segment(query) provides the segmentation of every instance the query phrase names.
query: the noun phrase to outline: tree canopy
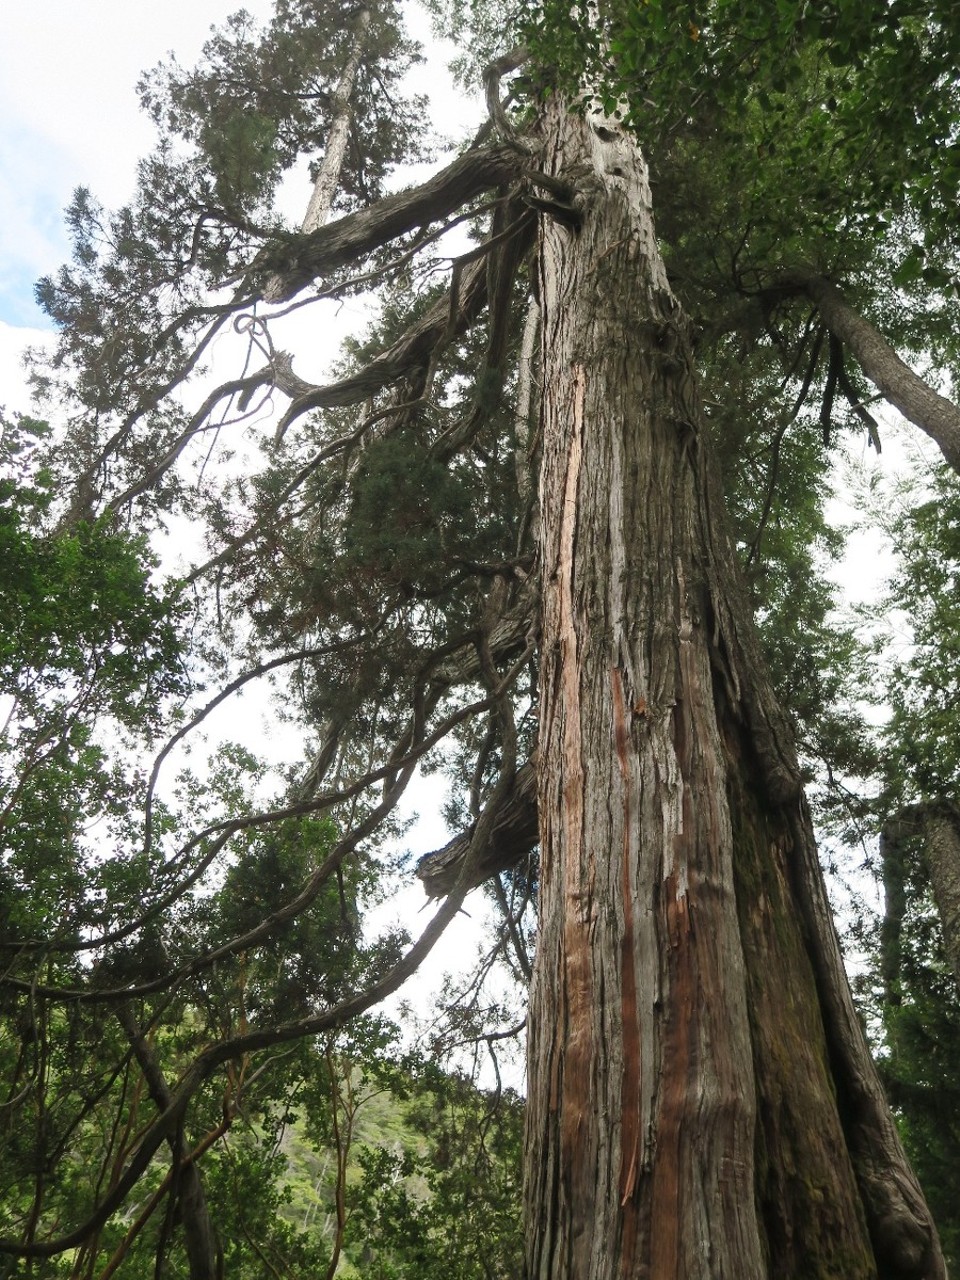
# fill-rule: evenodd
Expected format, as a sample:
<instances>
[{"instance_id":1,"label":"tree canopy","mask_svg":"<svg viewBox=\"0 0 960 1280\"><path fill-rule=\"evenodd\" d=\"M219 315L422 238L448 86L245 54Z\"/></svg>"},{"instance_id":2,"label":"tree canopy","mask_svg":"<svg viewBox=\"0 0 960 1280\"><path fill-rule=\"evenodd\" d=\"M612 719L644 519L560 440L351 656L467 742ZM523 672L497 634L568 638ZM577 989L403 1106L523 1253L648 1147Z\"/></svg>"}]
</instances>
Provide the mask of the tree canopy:
<instances>
[{"instance_id":1,"label":"tree canopy","mask_svg":"<svg viewBox=\"0 0 960 1280\"><path fill-rule=\"evenodd\" d=\"M667 309L661 318L616 313L625 282L596 274L619 343L649 347L658 406L695 357L711 458L701 521L737 560L773 689L787 712L821 825L835 843L875 846L888 897L864 991L872 998L882 1071L949 1251L956 1251L956 1142L935 1121L957 1084L930 1064L953 1043L960 967L960 822L956 805L957 502L960 251L960 13L944 0L715 2L696 12L674 1L433 5L435 20L467 48L462 75L485 88L490 117L455 154L442 153L403 77L420 52L404 31L402 4L280 0L264 27L242 12L212 34L195 69L171 60L144 74L138 92L158 132L129 204L111 212L81 188L67 211L74 258L36 291L58 331L55 350L32 365L37 418L3 419L0 603L0 869L2 1073L0 1252L63 1275L158 1274L313 1274L347 1256L359 1275L431 1275L451 1265L429 1216L458 1223L457 1249L478 1254L485 1212L504 1224L484 1275L516 1268L516 1102L485 1099L402 1052L377 1006L417 969L472 890L483 883L494 923L479 978L437 1042L495 1046L517 1027L516 1006L483 986L497 965L522 987L531 974L541 877L544 711L559 680L541 638L549 619L549 431L547 227L578 245L599 188L585 167L550 169L551 114L562 101L591 124L596 147L638 143L647 158ZM864 688L876 660L829 576L844 541L829 519L832 467L851 439L882 450L890 432L877 401L892 403L927 438L919 495L889 522L901 558L891 603L909 626L908 648L883 672L883 697ZM322 1241L267 1212L283 1191L283 1139L295 1115L308 1140L339 1158L331 1233ZM369 1152L346 1200L354 1092L370 1082L404 1095L431 1149ZM296 765L275 769L250 737L203 746L203 731L251 690L267 690L276 722L303 744ZM417 771L444 777L449 844L398 858L399 804ZM364 913L416 873L438 905L416 936L364 928ZM346 304L367 316L325 370L316 350ZM729 653L713 673L718 706L749 701ZM379 1258L350 1251L349 1216L387 1241ZM738 893L777 896L759 863L740 873ZM661 709L636 692L630 731L652 731ZM698 424L684 421L681 460L700 457ZM311 213L285 215L296 174ZM896 1275L937 1274L931 1253ZM434 157L431 175L407 186L404 174ZM713 633L746 634L717 609ZM470 1159L490 1186L472 1197ZM655 564L636 591L674 571ZM583 618L602 613L586 589Z\"/></svg>"}]
</instances>

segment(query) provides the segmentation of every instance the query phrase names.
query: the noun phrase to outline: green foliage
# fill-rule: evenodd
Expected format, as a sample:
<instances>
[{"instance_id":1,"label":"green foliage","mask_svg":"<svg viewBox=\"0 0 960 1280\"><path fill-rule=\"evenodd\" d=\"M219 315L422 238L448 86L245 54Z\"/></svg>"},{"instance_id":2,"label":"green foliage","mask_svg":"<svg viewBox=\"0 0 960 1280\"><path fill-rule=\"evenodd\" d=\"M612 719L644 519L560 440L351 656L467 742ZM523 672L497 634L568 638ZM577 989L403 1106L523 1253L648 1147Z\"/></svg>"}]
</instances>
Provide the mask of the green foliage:
<instances>
[{"instance_id":1,"label":"green foliage","mask_svg":"<svg viewBox=\"0 0 960 1280\"><path fill-rule=\"evenodd\" d=\"M830 145L835 195L841 174L847 177L850 214L882 213L905 178L905 199L916 203L926 224L956 234L950 212L957 200L956 127L958 104L955 69L960 51L960 28L955 7L946 0L879 0L866 4L845 0L812 5L796 0L746 6L737 0L719 0L697 15L677 0L606 0L598 6L554 4L551 0L530 12L533 38L549 53L560 51L559 64L572 75L594 77L610 108L622 110L641 135L655 140L705 120L721 136L741 135L754 103L763 114L772 148L763 159L778 153L798 161L807 177L809 162L819 163L814 134L786 130L800 104L810 112L810 126ZM816 203L825 195L815 182L809 189ZM865 130L864 120L876 121L883 129ZM788 168L774 163L773 171L782 176Z\"/></svg>"},{"instance_id":2,"label":"green foliage","mask_svg":"<svg viewBox=\"0 0 960 1280\"><path fill-rule=\"evenodd\" d=\"M740 553L765 655L778 696L794 720L805 764L818 783L818 819L831 820L837 796L827 781L830 773L853 778L869 778L877 768L876 748L856 700L869 665L869 650L850 623L840 620L840 590L828 575L844 554L845 533L831 524L826 513L832 490L831 459L824 449L820 424L804 406L797 411L795 383L784 372L778 355L766 345L726 338L704 352L703 372L711 429L723 469L731 531Z\"/></svg>"},{"instance_id":3,"label":"green foliage","mask_svg":"<svg viewBox=\"0 0 960 1280\"><path fill-rule=\"evenodd\" d=\"M4 422L0 468L0 696L5 724L0 743L0 888L0 909L8 937L42 937L63 928L74 931L91 922L91 848L85 830L100 819L117 832L124 827L135 783L112 749L118 735L150 741L173 699L181 698L189 685L183 668L178 609L151 581L153 563L144 542L107 520L56 525L52 481L39 456L47 426L29 419Z\"/></svg>"},{"instance_id":4,"label":"green foliage","mask_svg":"<svg viewBox=\"0 0 960 1280\"><path fill-rule=\"evenodd\" d=\"M0 1236L56 1234L62 1221L81 1221L117 1177L158 1107L152 1075L138 1076L124 1017L146 1028L138 1054L152 1061L158 1079L174 1082L210 1043L246 1033L253 1018L262 1025L308 1015L382 972L397 941L360 943L357 926L370 869L361 857L326 867L337 836L331 821L307 816L242 836L214 876L162 853L184 836L176 795L157 805L152 844L142 839L143 778L136 761L159 732L169 732L169 709L189 692L181 649L185 609L152 584L154 566L142 538L134 538L115 520L64 520L44 458L45 424L23 419L4 423L0 508L0 687L6 724L0 758L0 916L5 978L0 1000L0 1063L9 1091L0 1129ZM187 1148L216 1145L206 1164L208 1210L222 1230L232 1275L261 1275L264 1254L310 1275L327 1246L290 1228L274 1211L285 1198L286 1163L262 1133L281 1134L291 1100L327 1060L307 1045L278 1071L245 1059L206 1080L183 1130ZM123 1258L118 1275L142 1275L165 1256L169 1275L187 1275L183 1239L165 1220L164 1163L156 1162L145 1172L141 1193L152 1207L139 1224L116 1219L88 1244L90 1261ZM248 752L226 747L205 778L183 777L181 799L190 817L249 813L249 785L261 766ZM351 1028L351 1052L386 1055L393 1040L381 1027ZM217 962L196 964L198 956L220 949Z\"/></svg>"},{"instance_id":5,"label":"green foliage","mask_svg":"<svg viewBox=\"0 0 960 1280\"><path fill-rule=\"evenodd\" d=\"M371 964L373 953L360 944L360 892L371 876L370 869L353 860L341 875L325 879L314 899L294 913L289 909L315 875L322 872L323 860L335 842L335 830L328 819L286 820L262 833L254 833L239 846L217 902L218 926L224 938L241 938L258 930L264 920L276 921L261 946L241 949L236 962L218 970L219 1000L243 1009L247 1017L262 1022L285 1021L302 1016L321 1005L329 1005L350 992Z\"/></svg>"},{"instance_id":6,"label":"green foliage","mask_svg":"<svg viewBox=\"0 0 960 1280\"><path fill-rule=\"evenodd\" d=\"M21 419L16 425L5 424L0 479L0 620L0 694L16 699L23 717L36 723L42 719L45 705L82 700L89 711L114 717L127 727L141 727L156 717L162 698L184 692L185 679L177 670L178 646L168 601L150 585L152 562L143 540L110 526L109 520L44 531L53 498L50 479L43 470L29 476L30 435L47 435L44 425Z\"/></svg>"},{"instance_id":7,"label":"green foliage","mask_svg":"<svg viewBox=\"0 0 960 1280\"><path fill-rule=\"evenodd\" d=\"M420 1139L415 1147L397 1151L368 1148L359 1156L363 1175L352 1191L351 1237L354 1241L354 1264L363 1280L443 1280L453 1272L470 1280L506 1280L519 1274L523 1255L520 1213L522 1106L516 1095L479 1093L467 1080L433 1071L423 1079L407 1112L407 1122Z\"/></svg>"},{"instance_id":8,"label":"green foliage","mask_svg":"<svg viewBox=\"0 0 960 1280\"><path fill-rule=\"evenodd\" d=\"M205 1187L211 1206L215 1208L218 1232L223 1244L223 1274L243 1280L258 1280L273 1269L284 1277L309 1279L321 1273L330 1253L326 1243L314 1233L298 1229L286 1217L290 1200L289 1161L285 1152L267 1140L271 1135L247 1128L216 1149L205 1166ZM136 1273L131 1267L127 1272L132 1278Z\"/></svg>"},{"instance_id":9,"label":"green foliage","mask_svg":"<svg viewBox=\"0 0 960 1280\"><path fill-rule=\"evenodd\" d=\"M960 1131L952 1121L960 1093L960 993L944 950L941 924L932 894L919 807L953 801L960 776L960 689L957 684L957 637L960 632L960 490L956 476L941 467L896 495L892 511L884 497L886 530L898 555L898 567L888 595L876 612L888 625L878 638L879 670L872 683L890 713L881 733L880 795L874 805L885 828L880 867L885 898L884 918L877 937L870 939L876 957L871 1005L882 1034L880 1063L883 1080L897 1111L903 1140L931 1205L948 1258L956 1265L960 1257L960 1216L957 1211L957 1189L960 1184Z\"/></svg>"},{"instance_id":10,"label":"green foliage","mask_svg":"<svg viewBox=\"0 0 960 1280\"><path fill-rule=\"evenodd\" d=\"M894 711L887 735L888 767L898 804L956 794L960 778L960 486L955 475L942 469L931 478L929 498L896 517L891 533L899 554L900 568L892 587L889 609L909 623L909 642L894 663L889 693Z\"/></svg>"},{"instance_id":11,"label":"green foliage","mask_svg":"<svg viewBox=\"0 0 960 1280\"><path fill-rule=\"evenodd\" d=\"M960 1102L960 1080L954 1067L960 1047L960 1009L951 991L944 1000L937 997L936 987L920 988L908 1006L895 1011L888 1018L888 1038L898 1048L891 1064L882 1060L882 1079L898 1112L899 1126L907 1153L923 1187L937 1226L947 1263L954 1268L960 1259L960 1219L956 1207L957 1170L960 1166L960 1132L953 1120Z\"/></svg>"},{"instance_id":12,"label":"green foliage","mask_svg":"<svg viewBox=\"0 0 960 1280\"><path fill-rule=\"evenodd\" d=\"M203 331L225 308L210 295L244 279L265 246L285 245L290 234L273 203L278 181L299 162L323 150L352 29L339 4L304 0L281 0L272 19L262 30L242 11L211 36L197 69L187 72L173 60L143 77L140 98L159 129L158 147L140 164L136 194L129 205L108 214L86 189L78 189L66 216L74 247L74 262L37 284L37 299L59 328L59 346L51 359L37 359L34 377L37 390L55 404L64 398L81 417L70 453L73 472L88 469L88 487L96 489L105 442L122 438L131 481L143 474L137 462L178 440L190 416L161 403L170 387L194 368L193 350ZM390 0L372 4L373 17L352 100L351 138L334 208L339 211L376 200L395 165L423 158L422 104L404 95L401 80L418 53L403 32L397 5ZM170 494L151 485L152 500L168 507Z\"/></svg>"},{"instance_id":13,"label":"green foliage","mask_svg":"<svg viewBox=\"0 0 960 1280\"><path fill-rule=\"evenodd\" d=\"M355 862L339 877L320 878L307 902L292 912L290 903L306 893L334 842L330 822L306 819L250 836L217 892L180 900L175 910L140 927L133 940L115 943L94 966L91 985L131 991L125 1015L153 1029L141 1042L162 1078L174 1083L206 1047L260 1026L305 1016L375 977L384 960L382 943L362 944L357 934L361 875ZM386 1081L402 1092L396 1029L381 1019L355 1019L340 1039L306 1040L254 1057L241 1053L203 1083L183 1127L186 1150L203 1153L204 1199L232 1276L260 1276L267 1261L288 1276L313 1276L331 1255L323 1216L307 1231L285 1217L293 1177L284 1136L294 1122L320 1153L344 1138L345 1085L358 1073L382 1089ZM57 1232L60 1220L81 1220L130 1157L157 1108L131 1062L117 1003L35 1001L26 983L18 993L7 986L0 1004L0 1062L14 1090L0 1133L0 1235L16 1236L35 1213L42 1230ZM115 1219L91 1244L91 1259L122 1258L118 1276L141 1276L161 1256L171 1277L189 1274L182 1235L164 1221L164 1159L147 1169L140 1192L154 1208L141 1220ZM71 955L43 966L42 983L83 982L83 970ZM215 964L184 980L198 953L239 936L241 945L223 949ZM138 1000L137 987L181 973L173 991ZM56 867L36 892L47 900L65 889L63 873ZM356 1081L349 1086L351 1107L364 1092ZM142 867L135 884L142 898L148 894Z\"/></svg>"},{"instance_id":14,"label":"green foliage","mask_svg":"<svg viewBox=\"0 0 960 1280\"><path fill-rule=\"evenodd\" d=\"M355 16L329 0L281 0L270 23L261 31L246 12L237 13L205 44L200 67L187 72L172 59L141 79L141 100L160 129L195 146L203 175L212 180L212 193L220 207L237 214L268 205L280 177L303 155L323 150L334 93L350 49ZM422 104L404 99L400 82L417 53L416 48L403 34L398 7L392 0L381 0L368 6L374 13L355 98L353 130L364 144L353 147L340 183L339 208L370 202L381 194L383 181L396 159L417 157L421 143L416 119Z\"/></svg>"},{"instance_id":15,"label":"green foliage","mask_svg":"<svg viewBox=\"0 0 960 1280\"><path fill-rule=\"evenodd\" d=\"M750 311L734 307L733 298L753 298L768 308L783 269L814 268L843 284L893 341L930 352L957 372L958 324L952 300L960 275L960 246L955 215L958 194L955 155L960 135L960 92L955 75L960 39L956 6L939 0L880 0L868 5L837 0L815 6L795 0L747 6L732 0L695 12L674 0L617 0L575 6L550 2L527 9L529 40L564 89L592 88L604 109L624 119L642 139L651 164L658 222L675 286L689 312L702 324L740 326Z\"/></svg>"},{"instance_id":16,"label":"green foliage","mask_svg":"<svg viewBox=\"0 0 960 1280\"><path fill-rule=\"evenodd\" d=\"M471 466L444 463L426 447L393 432L372 444L361 458L354 481L344 534L345 546L344 563L347 573L361 575L382 592L397 590L424 595L436 594L464 562L492 559L504 541L502 524L485 509L489 499L481 486L483 478Z\"/></svg>"}]
</instances>

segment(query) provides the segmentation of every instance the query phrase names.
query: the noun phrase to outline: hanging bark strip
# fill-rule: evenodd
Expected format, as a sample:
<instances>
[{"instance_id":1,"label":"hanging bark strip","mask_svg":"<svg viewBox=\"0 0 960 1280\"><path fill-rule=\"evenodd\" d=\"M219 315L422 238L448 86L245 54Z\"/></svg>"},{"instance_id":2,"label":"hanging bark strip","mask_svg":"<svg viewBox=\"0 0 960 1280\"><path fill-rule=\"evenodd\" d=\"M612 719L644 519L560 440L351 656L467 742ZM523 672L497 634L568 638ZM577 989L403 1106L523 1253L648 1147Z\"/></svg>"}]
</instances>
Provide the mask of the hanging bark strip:
<instances>
[{"instance_id":1,"label":"hanging bark strip","mask_svg":"<svg viewBox=\"0 0 960 1280\"><path fill-rule=\"evenodd\" d=\"M849 997L828 912L792 745L759 661L713 481L684 325L657 250L643 159L614 121L565 113L554 99L544 123L549 172L580 186L581 228L544 217L540 245L543 463L541 477L542 651L538 797L542 865L540 934L531 994L526 1179L529 1280L774 1280L943 1277L944 1273L929 1215L903 1156Z\"/></svg>"},{"instance_id":2,"label":"hanging bark strip","mask_svg":"<svg viewBox=\"0 0 960 1280\"><path fill-rule=\"evenodd\" d=\"M936 391L906 364L872 323L853 308L836 285L824 278L810 273L793 272L785 274L782 287L789 291L802 292L816 304L823 320L835 338L849 348L866 376L877 388L885 399L936 443L948 465L960 473L960 408Z\"/></svg>"}]
</instances>

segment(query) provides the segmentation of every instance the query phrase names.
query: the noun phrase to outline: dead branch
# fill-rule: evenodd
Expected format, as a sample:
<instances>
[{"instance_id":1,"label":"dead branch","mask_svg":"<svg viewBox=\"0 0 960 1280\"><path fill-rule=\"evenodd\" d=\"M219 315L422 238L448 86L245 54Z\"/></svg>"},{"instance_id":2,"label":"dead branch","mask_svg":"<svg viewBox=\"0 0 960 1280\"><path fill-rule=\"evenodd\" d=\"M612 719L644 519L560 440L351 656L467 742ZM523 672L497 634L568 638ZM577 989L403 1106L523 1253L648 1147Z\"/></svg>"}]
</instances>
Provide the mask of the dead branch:
<instances>
[{"instance_id":1,"label":"dead branch","mask_svg":"<svg viewBox=\"0 0 960 1280\"><path fill-rule=\"evenodd\" d=\"M264 272L271 281L271 301L288 302L315 279L326 277L417 227L448 216L488 188L496 187L517 173L518 161L514 149L501 145L467 152L421 186L383 198L371 207L357 211L287 244L269 246L257 256L248 274L252 277Z\"/></svg>"},{"instance_id":2,"label":"dead branch","mask_svg":"<svg viewBox=\"0 0 960 1280\"><path fill-rule=\"evenodd\" d=\"M536 759L535 754L517 772L507 796L491 827L489 837L473 856L469 877L469 887L473 888L500 872L520 866L529 856L538 843ZM458 881L471 848L476 828L472 827L465 832L461 832L440 849L427 854L418 861L417 872L429 899L443 898Z\"/></svg>"}]
</instances>

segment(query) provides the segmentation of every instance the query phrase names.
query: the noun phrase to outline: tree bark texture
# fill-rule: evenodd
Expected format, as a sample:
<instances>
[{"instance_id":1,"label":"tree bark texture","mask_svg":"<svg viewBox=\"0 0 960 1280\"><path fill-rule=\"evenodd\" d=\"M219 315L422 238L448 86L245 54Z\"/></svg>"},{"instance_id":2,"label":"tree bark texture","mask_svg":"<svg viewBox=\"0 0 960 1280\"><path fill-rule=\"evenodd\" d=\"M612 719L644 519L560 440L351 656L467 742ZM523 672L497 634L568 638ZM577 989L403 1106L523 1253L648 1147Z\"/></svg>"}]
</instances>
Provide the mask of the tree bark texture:
<instances>
[{"instance_id":1,"label":"tree bark texture","mask_svg":"<svg viewBox=\"0 0 960 1280\"><path fill-rule=\"evenodd\" d=\"M643 158L612 120L566 113L555 99L545 117L547 170L579 189L581 226L543 218L540 243L543 462L541 478L542 646L538 797L541 849L540 932L531 994L526 1168L527 1280L795 1280L940 1277L945 1275L929 1213L903 1155L850 998L826 899L790 736L764 676L713 480L682 315L669 287L656 243Z\"/></svg>"},{"instance_id":2,"label":"tree bark texture","mask_svg":"<svg viewBox=\"0 0 960 1280\"><path fill-rule=\"evenodd\" d=\"M923 806L922 820L930 879L940 919L945 950L960 988L960 811L952 804L931 805Z\"/></svg>"}]
</instances>

